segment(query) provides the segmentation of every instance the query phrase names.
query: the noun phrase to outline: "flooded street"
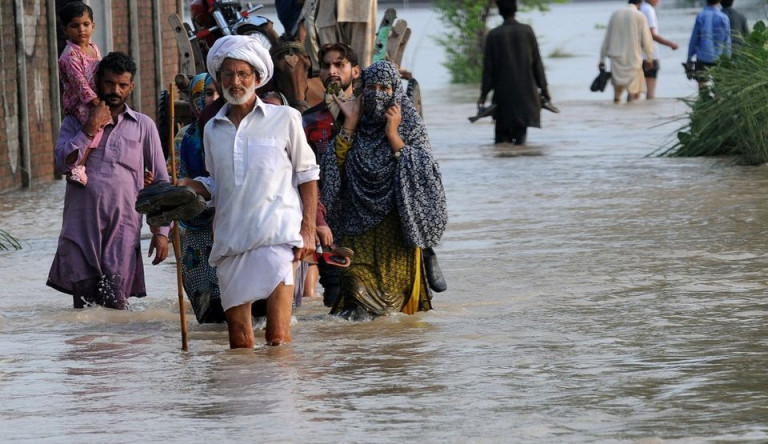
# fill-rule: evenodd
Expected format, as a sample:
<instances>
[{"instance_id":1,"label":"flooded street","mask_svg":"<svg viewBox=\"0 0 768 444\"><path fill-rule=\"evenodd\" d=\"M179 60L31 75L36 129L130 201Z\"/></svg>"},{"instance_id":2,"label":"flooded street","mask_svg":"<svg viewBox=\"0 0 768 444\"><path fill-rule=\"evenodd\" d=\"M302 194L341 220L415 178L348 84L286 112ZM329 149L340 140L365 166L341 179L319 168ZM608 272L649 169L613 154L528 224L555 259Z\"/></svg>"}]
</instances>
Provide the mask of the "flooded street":
<instances>
[{"instance_id":1,"label":"flooded street","mask_svg":"<svg viewBox=\"0 0 768 444\"><path fill-rule=\"evenodd\" d=\"M450 223L437 253L450 289L434 296L432 312L382 318L362 324L331 318L320 300L306 300L296 311L292 345L230 352L225 326L197 325L188 304L189 352L181 352L174 258L155 267L145 258L149 296L133 302L134 312L71 308L71 298L44 286L60 230L64 181L36 185L33 190L0 194L0 227L21 239L24 249L0 254L0 442L58 443L63 442L285 442L696 443L768 441L768 304L766 297L768 251L768 168L739 166L732 159L660 158L647 155L670 143L688 108L676 98L693 95L696 85L686 80L681 67L696 9L659 9L661 35L682 45L676 53L663 47L657 100L615 106L610 92L589 93L604 30L595 28L624 3L557 5L548 14L520 14L538 34L555 105L561 114L542 113L542 129L530 129L528 147L494 146L491 120L467 123L480 90L478 85L451 86L440 63L441 53L429 37L440 31L434 12L416 8L399 10L415 30L405 59L422 85L425 118L447 191ZM564 58L548 57L555 49L572 55Z\"/></svg>"}]
</instances>

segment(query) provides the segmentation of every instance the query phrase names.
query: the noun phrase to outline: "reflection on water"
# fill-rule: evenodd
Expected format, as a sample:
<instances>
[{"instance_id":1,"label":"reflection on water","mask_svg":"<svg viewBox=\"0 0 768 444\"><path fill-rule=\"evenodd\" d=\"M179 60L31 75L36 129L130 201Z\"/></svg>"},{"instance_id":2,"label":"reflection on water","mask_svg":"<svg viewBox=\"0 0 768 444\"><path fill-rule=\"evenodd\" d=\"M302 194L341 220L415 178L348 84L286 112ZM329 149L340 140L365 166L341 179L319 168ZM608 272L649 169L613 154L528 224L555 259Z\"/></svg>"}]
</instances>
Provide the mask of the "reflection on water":
<instances>
[{"instance_id":1,"label":"reflection on water","mask_svg":"<svg viewBox=\"0 0 768 444\"><path fill-rule=\"evenodd\" d=\"M587 29L606 15L605 4L556 6L552 15L531 16L544 46L560 44L553 23L570 20L586 36L563 74L563 60L546 59L559 114L543 114L543 130L531 129L528 147L492 146L492 121L470 124L477 87L449 87L423 72L425 115L447 189L450 223L442 245L437 250L450 290L435 295L433 312L394 316L360 324L330 318L319 300L307 300L297 312L292 345L230 352L224 327L189 323L190 351L181 353L174 260L147 269L149 297L133 302L133 313L102 309L72 310L70 299L44 286L58 237L64 182L40 185L34 190L1 195L0 226L23 240L24 250L0 254L0 400L1 441L58 442L254 442L386 442L409 441L448 442L766 442L768 306L765 301L766 237L768 169L740 166L727 159L663 159L645 156L669 141L686 109L669 91L692 86L677 80L671 68L661 73L659 99L626 106L612 106L609 94L591 95L587 89L601 32ZM688 32L691 14L671 9L659 17L670 34ZM435 55L421 47L418 70Z\"/></svg>"}]
</instances>

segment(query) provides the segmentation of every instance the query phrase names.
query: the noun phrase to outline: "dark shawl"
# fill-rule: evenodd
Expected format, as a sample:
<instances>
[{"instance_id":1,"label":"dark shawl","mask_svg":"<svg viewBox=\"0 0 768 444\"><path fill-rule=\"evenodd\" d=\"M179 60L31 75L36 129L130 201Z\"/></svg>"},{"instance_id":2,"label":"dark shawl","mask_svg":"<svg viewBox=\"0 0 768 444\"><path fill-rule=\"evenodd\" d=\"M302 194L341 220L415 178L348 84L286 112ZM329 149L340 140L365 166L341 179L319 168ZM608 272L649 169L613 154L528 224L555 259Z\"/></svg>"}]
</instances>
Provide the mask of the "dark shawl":
<instances>
[{"instance_id":1,"label":"dark shawl","mask_svg":"<svg viewBox=\"0 0 768 444\"><path fill-rule=\"evenodd\" d=\"M338 168L334 146L330 145L320 160L323 180L321 196L328 210L328 222L336 236L363 234L380 223L392 210L397 210L403 229L405 245L415 247L432 247L439 242L447 223L446 199L438 165L433 158L426 129L415 108L404 92L398 71L390 62L376 62L363 71L363 84L391 85L394 95L363 89L363 107L361 119L357 127L353 145L348 153L342 174ZM402 120L397 131L405 143L398 161L393 157L391 146L385 134L384 111L395 102L401 105Z\"/></svg>"},{"instance_id":2,"label":"dark shawl","mask_svg":"<svg viewBox=\"0 0 768 444\"><path fill-rule=\"evenodd\" d=\"M739 45L743 43L743 39L749 35L749 29L746 17L731 7L723 7L721 11L729 18L733 45Z\"/></svg>"},{"instance_id":3,"label":"dark shawl","mask_svg":"<svg viewBox=\"0 0 768 444\"><path fill-rule=\"evenodd\" d=\"M517 22L512 18L489 32L485 45L481 94L483 98L493 89L493 103L497 105L496 124L506 128L517 127L540 127L540 113L541 105L539 89L546 89L547 83L536 38L531 27Z\"/></svg>"},{"instance_id":4,"label":"dark shawl","mask_svg":"<svg viewBox=\"0 0 768 444\"><path fill-rule=\"evenodd\" d=\"M284 33L289 37L294 37L297 30L297 24L302 19L301 14L304 4L304 0L275 0L275 6L278 18L284 29Z\"/></svg>"}]
</instances>

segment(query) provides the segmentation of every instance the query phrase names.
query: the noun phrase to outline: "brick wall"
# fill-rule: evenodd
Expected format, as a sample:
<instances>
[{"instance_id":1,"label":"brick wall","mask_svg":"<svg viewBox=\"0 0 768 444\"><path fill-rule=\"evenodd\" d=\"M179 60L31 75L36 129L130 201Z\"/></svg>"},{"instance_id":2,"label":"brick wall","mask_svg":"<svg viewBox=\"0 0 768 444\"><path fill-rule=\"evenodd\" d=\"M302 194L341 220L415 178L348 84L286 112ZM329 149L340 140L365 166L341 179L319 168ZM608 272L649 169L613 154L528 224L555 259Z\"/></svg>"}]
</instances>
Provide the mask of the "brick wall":
<instances>
[{"instance_id":1,"label":"brick wall","mask_svg":"<svg viewBox=\"0 0 768 444\"><path fill-rule=\"evenodd\" d=\"M164 88L171 82L173 82L175 76L178 72L179 67L178 60L179 54L176 42L176 38L171 27L168 22L167 17L173 13L177 13L183 17L182 11L176 11L176 0L164 0L161 6L160 16L161 18L162 42L162 52L164 56L162 62Z\"/></svg>"},{"instance_id":2,"label":"brick wall","mask_svg":"<svg viewBox=\"0 0 768 444\"><path fill-rule=\"evenodd\" d=\"M17 127L18 123L17 78L15 21L13 10L13 2L5 0L0 0L0 6L5 13L0 15L0 190L16 187L21 183L19 155L19 147L20 141Z\"/></svg>"},{"instance_id":3,"label":"brick wall","mask_svg":"<svg viewBox=\"0 0 768 444\"><path fill-rule=\"evenodd\" d=\"M112 9L113 13L112 18L112 26L113 50L130 54L130 25L129 4L129 0L112 0Z\"/></svg>"},{"instance_id":4,"label":"brick wall","mask_svg":"<svg viewBox=\"0 0 768 444\"><path fill-rule=\"evenodd\" d=\"M54 172L53 159L54 133L59 123L52 122L51 103L59 97L51 97L50 84L48 33L47 6L45 1L39 3L42 8L39 12L30 6L32 2L24 2L25 8L29 8L25 13L25 40L27 102L29 108L28 123L28 129L31 157L32 182L50 180Z\"/></svg>"},{"instance_id":5,"label":"brick wall","mask_svg":"<svg viewBox=\"0 0 768 444\"><path fill-rule=\"evenodd\" d=\"M22 170L25 164L22 152L21 130L28 137L30 146L30 176L33 183L53 179L53 138L54 124L58 127L58 122L52 122L50 103L59 97L51 97L49 85L50 75L48 59L47 2L23 2L24 38L21 49L25 55L26 76L24 80L28 95L23 99L28 109L26 128L21 128L21 105L19 94L21 85L18 76L16 22L16 7L12 0L1 0L0 6L4 12L0 19L0 112L0 191L17 188L22 185Z\"/></svg>"},{"instance_id":6,"label":"brick wall","mask_svg":"<svg viewBox=\"0 0 768 444\"><path fill-rule=\"evenodd\" d=\"M49 80L51 69L49 65L47 7L54 4L55 0L21 1L24 9L25 33L24 51L27 74L25 81L28 94L25 99L28 109L28 127L23 129L29 136L30 147L31 175L33 184L54 179L53 150L55 142L52 135L61 123L53 121L50 104L59 99L50 95ZM16 0L0 0L0 10L5 11L0 16L0 192L22 187L22 157L21 152L19 90L17 70ZM141 111L154 119L158 92L155 83L156 63L162 66L163 86L172 81L178 69L178 55L174 36L166 19L169 14L176 13L176 0L160 0L161 42L155 42L154 31L154 15L150 1L139 1L139 56L134 55L141 70L140 78L135 80L141 84ZM112 28L113 50L131 53L130 32L129 0L112 0ZM162 61L155 60L155 44L162 46Z\"/></svg>"},{"instance_id":7,"label":"brick wall","mask_svg":"<svg viewBox=\"0 0 768 444\"><path fill-rule=\"evenodd\" d=\"M155 100L154 96L156 67L154 41L155 36L154 29L155 25L154 20L154 12L148 3L146 6L138 8L139 16L139 29L148 31L140 33L140 41L139 45L141 54L139 64L142 68L143 72L141 81L142 85L142 96L141 100L143 111L156 118L154 111L150 113L149 110L155 110Z\"/></svg>"}]
</instances>

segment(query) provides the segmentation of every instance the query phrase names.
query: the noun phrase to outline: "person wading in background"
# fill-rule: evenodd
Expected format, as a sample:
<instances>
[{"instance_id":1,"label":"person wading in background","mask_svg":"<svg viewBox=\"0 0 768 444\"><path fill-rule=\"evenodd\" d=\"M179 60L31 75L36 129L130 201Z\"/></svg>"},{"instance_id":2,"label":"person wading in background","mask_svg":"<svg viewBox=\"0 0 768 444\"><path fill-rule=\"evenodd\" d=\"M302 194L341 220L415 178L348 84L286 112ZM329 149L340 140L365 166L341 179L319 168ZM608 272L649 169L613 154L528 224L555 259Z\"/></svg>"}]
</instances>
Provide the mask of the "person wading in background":
<instances>
[{"instance_id":1,"label":"person wading in background","mask_svg":"<svg viewBox=\"0 0 768 444\"><path fill-rule=\"evenodd\" d=\"M532 28L515 20L516 0L497 0L497 5L500 13L504 19L504 23L490 31L486 39L482 79L481 93L477 103L479 107L484 106L488 93L493 90L493 102L496 106L495 117L495 143L511 143L524 146L528 127L540 127L540 113L543 99L551 100L547 86L547 82L536 38Z\"/></svg>"},{"instance_id":2,"label":"person wading in background","mask_svg":"<svg viewBox=\"0 0 768 444\"><path fill-rule=\"evenodd\" d=\"M643 72L643 67L652 68L653 64L653 39L646 18L638 9L642 0L629 0L628 6L613 13L610 19L601 50L598 68L604 69L606 56L611 60L611 80L614 90L614 103L620 103L623 92L627 90L627 101L636 100L645 88ZM644 62L643 53L646 57Z\"/></svg>"},{"instance_id":3,"label":"person wading in background","mask_svg":"<svg viewBox=\"0 0 768 444\"><path fill-rule=\"evenodd\" d=\"M640 10L645 16L649 26L653 41L669 47L673 50L677 50L679 45L664 38L658 34L658 21L655 9L660 0L644 0L640 6ZM646 99L653 99L655 96L656 81L660 67L657 46L653 44L653 59L650 67L644 64L644 74L646 85Z\"/></svg>"}]
</instances>

